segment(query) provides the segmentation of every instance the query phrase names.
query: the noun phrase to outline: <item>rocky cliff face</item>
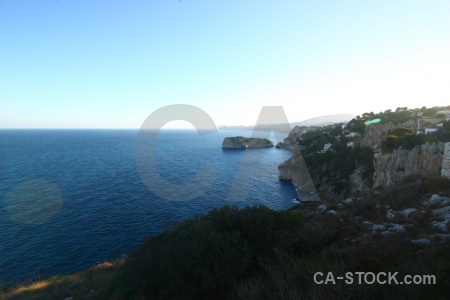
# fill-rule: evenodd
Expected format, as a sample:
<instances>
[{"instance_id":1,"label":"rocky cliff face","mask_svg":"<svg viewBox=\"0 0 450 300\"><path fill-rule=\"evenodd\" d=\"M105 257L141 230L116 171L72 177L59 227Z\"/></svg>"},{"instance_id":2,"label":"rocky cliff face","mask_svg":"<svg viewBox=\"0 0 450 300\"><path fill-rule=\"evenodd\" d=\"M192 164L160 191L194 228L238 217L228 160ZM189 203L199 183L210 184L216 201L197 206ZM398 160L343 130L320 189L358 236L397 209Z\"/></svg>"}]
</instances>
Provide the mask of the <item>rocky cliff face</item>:
<instances>
[{"instance_id":1,"label":"rocky cliff face","mask_svg":"<svg viewBox=\"0 0 450 300\"><path fill-rule=\"evenodd\" d=\"M304 202L311 201L318 201L320 200L316 193L315 186L300 151L298 147L291 147L293 153L292 157L283 163L278 166L279 172L279 179L292 182L296 189L298 195ZM305 198L305 194L307 195Z\"/></svg>"},{"instance_id":2,"label":"rocky cliff face","mask_svg":"<svg viewBox=\"0 0 450 300\"><path fill-rule=\"evenodd\" d=\"M403 178L410 175L419 175L423 176L438 175L446 176L450 178L450 143L435 142L416 146L410 150L400 148L396 149L391 153L382 153L381 148L383 141L398 128L410 128L414 132L419 129L417 120L411 120L397 124L391 122L366 126L365 131L361 138L361 147L367 147L372 149L375 153L373 159L373 168L363 167L357 163L346 180L350 183L349 191L354 193L359 192L367 192L376 187L388 187L398 182ZM298 170L307 170L297 144L303 134L309 131L318 129L305 127L296 127L291 132L284 142L276 147L286 147L294 150L292 158L285 162L279 166L279 177L283 180L291 180L299 186L305 185L308 180L309 174L302 173ZM314 178L314 183L321 182L321 191L330 187L330 180L317 180L322 178ZM311 155L306 158L311 159ZM368 163L370 166L370 157Z\"/></svg>"},{"instance_id":3,"label":"rocky cliff face","mask_svg":"<svg viewBox=\"0 0 450 300\"><path fill-rule=\"evenodd\" d=\"M291 148L292 146L296 147L298 141L303 134L310 131L318 130L321 127L311 126L295 126L289 133L282 143L278 143L276 147L279 148Z\"/></svg>"},{"instance_id":4,"label":"rocky cliff face","mask_svg":"<svg viewBox=\"0 0 450 300\"><path fill-rule=\"evenodd\" d=\"M382 142L386 139L389 134L396 129L402 127L407 128L411 128L414 132L417 131L417 121L411 120L406 122L398 124L390 123L374 124L366 127L363 139L361 145L365 147L369 147L376 151L380 151Z\"/></svg>"},{"instance_id":5,"label":"rocky cliff face","mask_svg":"<svg viewBox=\"0 0 450 300\"><path fill-rule=\"evenodd\" d=\"M355 193L358 192L363 192L363 193L368 191L372 188L364 181L364 177L363 175L364 171L365 171L363 167L360 166L355 169L353 173L350 177L351 189L350 187L351 192Z\"/></svg>"},{"instance_id":6,"label":"rocky cliff face","mask_svg":"<svg viewBox=\"0 0 450 300\"><path fill-rule=\"evenodd\" d=\"M441 170L443 159L444 143L439 143L428 143L415 147L411 150L399 149L393 151L393 153L386 154L376 153L374 159L374 165L375 171L373 179L374 183L374 187L387 187L397 182L407 175L420 175L424 176L441 174Z\"/></svg>"},{"instance_id":7,"label":"rocky cliff face","mask_svg":"<svg viewBox=\"0 0 450 300\"><path fill-rule=\"evenodd\" d=\"M224 149L236 149L257 148L263 148L272 147L274 146L272 142L270 140L262 138L247 138L240 136L236 137L228 137L223 140L222 147Z\"/></svg>"},{"instance_id":8,"label":"rocky cliff face","mask_svg":"<svg viewBox=\"0 0 450 300\"><path fill-rule=\"evenodd\" d=\"M408 175L420 175L425 176L432 175L447 174L447 171L443 170L443 163L446 164L444 157L444 143L427 143L416 147L411 150L399 149L393 151L392 153L386 154L381 154L381 147L382 143L391 132L400 127L409 128L414 131L419 130L417 120L411 120L400 124L388 123L367 126L362 141L362 146L371 147L376 153L374 157L374 168L375 170L373 179L374 183L374 187L385 187L390 186ZM448 175L450 178L450 158L447 161L448 167ZM447 157L450 157L450 150L450 145L449 148Z\"/></svg>"},{"instance_id":9,"label":"rocky cliff face","mask_svg":"<svg viewBox=\"0 0 450 300\"><path fill-rule=\"evenodd\" d=\"M450 142L448 143L446 143L445 146L443 157L442 169L441 176L443 176L449 178L450 178Z\"/></svg>"}]
</instances>

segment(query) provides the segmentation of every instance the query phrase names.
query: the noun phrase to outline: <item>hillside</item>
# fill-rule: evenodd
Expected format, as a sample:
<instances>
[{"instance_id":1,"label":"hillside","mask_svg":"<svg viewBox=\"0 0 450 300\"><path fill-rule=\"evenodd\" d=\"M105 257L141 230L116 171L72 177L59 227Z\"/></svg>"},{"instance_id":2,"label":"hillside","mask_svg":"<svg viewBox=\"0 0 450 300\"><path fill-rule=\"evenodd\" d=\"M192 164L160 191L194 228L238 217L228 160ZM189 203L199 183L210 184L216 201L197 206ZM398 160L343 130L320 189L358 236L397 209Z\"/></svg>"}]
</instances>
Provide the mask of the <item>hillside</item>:
<instances>
[{"instance_id":1,"label":"hillside","mask_svg":"<svg viewBox=\"0 0 450 300\"><path fill-rule=\"evenodd\" d=\"M300 192L305 182L295 178L293 170L299 169L296 163L297 157L302 156L314 182L322 197L331 197L335 195L349 195L359 192L366 192L374 188L391 186L406 176L415 175L440 175L442 171L442 165L444 157L445 143L450 142L450 107L440 107L428 108L424 107L420 109L397 108L395 112L388 110L377 114L371 113L366 113L353 119L347 123L318 127L295 127L283 143L277 145L277 147L295 149L293 157L279 167L281 180L293 180Z\"/></svg>"}]
</instances>

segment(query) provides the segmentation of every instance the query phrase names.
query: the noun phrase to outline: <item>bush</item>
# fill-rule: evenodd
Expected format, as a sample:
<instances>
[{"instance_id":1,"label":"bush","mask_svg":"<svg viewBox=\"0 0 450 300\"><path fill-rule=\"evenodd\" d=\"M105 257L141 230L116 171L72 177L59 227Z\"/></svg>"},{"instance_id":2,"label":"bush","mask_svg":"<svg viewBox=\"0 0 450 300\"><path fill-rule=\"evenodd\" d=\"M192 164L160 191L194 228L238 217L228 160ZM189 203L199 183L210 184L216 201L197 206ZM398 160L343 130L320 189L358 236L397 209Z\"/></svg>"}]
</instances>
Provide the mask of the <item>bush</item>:
<instances>
[{"instance_id":1,"label":"bush","mask_svg":"<svg viewBox=\"0 0 450 300\"><path fill-rule=\"evenodd\" d=\"M419 188L420 193L442 193L448 195L446 196L450 196L450 179L440 176L430 176L424 178L422 183Z\"/></svg>"},{"instance_id":2,"label":"bush","mask_svg":"<svg viewBox=\"0 0 450 300\"><path fill-rule=\"evenodd\" d=\"M288 211L280 212L271 210L265 207L250 207L240 210L234 207L224 207L213 210L204 216L182 222L149 239L129 256L121 274L115 282L115 286L124 299L154 298L175 299L216 299L225 297L234 287L238 282L261 273L260 259L273 256L278 249L291 252L298 247L296 240L297 233L301 226L301 219L293 213Z\"/></svg>"}]
</instances>

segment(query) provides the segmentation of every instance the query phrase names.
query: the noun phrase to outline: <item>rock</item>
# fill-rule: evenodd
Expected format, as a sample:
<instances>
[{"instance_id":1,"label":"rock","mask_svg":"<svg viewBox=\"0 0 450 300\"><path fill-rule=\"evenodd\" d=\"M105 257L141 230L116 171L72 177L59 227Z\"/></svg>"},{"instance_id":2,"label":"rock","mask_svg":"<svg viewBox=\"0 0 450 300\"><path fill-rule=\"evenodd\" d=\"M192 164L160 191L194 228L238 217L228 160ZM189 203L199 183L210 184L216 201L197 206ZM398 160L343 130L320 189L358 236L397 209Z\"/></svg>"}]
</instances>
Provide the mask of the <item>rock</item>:
<instances>
[{"instance_id":1,"label":"rock","mask_svg":"<svg viewBox=\"0 0 450 300\"><path fill-rule=\"evenodd\" d=\"M311 131L315 131L320 129L322 127L306 126L295 126L289 133L287 138L284 139L283 144L286 146L292 145L297 143L303 134Z\"/></svg>"},{"instance_id":2,"label":"rock","mask_svg":"<svg viewBox=\"0 0 450 300\"><path fill-rule=\"evenodd\" d=\"M450 206L450 198L448 198L444 200L438 205L442 207L449 206Z\"/></svg>"},{"instance_id":3,"label":"rock","mask_svg":"<svg viewBox=\"0 0 450 300\"><path fill-rule=\"evenodd\" d=\"M324 211L327 209L327 206L324 204L320 205L316 208L319 210Z\"/></svg>"},{"instance_id":4,"label":"rock","mask_svg":"<svg viewBox=\"0 0 450 300\"><path fill-rule=\"evenodd\" d=\"M395 218L395 215L392 213L387 213L386 216L386 218L391 220Z\"/></svg>"},{"instance_id":5,"label":"rock","mask_svg":"<svg viewBox=\"0 0 450 300\"><path fill-rule=\"evenodd\" d=\"M432 210L432 214L440 217L444 219L445 220L439 221L433 221L431 224L432 226L437 228L441 230L442 231L447 232L448 228L448 224L450 221L450 206L448 206L446 207L440 208Z\"/></svg>"},{"instance_id":6,"label":"rock","mask_svg":"<svg viewBox=\"0 0 450 300\"><path fill-rule=\"evenodd\" d=\"M406 217L408 217L413 213L417 211L417 209L415 208L407 208L399 212L401 214Z\"/></svg>"},{"instance_id":7,"label":"rock","mask_svg":"<svg viewBox=\"0 0 450 300\"><path fill-rule=\"evenodd\" d=\"M403 233L407 231L406 230L404 226L405 225L397 224L390 224L388 231L393 232L399 233Z\"/></svg>"},{"instance_id":8,"label":"rock","mask_svg":"<svg viewBox=\"0 0 450 300\"><path fill-rule=\"evenodd\" d=\"M441 204L444 200L450 200L449 198L440 196L440 195L435 194L433 195L432 195L430 199L428 201L429 204L433 205L437 205Z\"/></svg>"},{"instance_id":9,"label":"rock","mask_svg":"<svg viewBox=\"0 0 450 300\"><path fill-rule=\"evenodd\" d=\"M223 140L222 147L224 149L238 149L257 148L261 148L274 147L273 143L269 140L264 138L247 138L240 136L236 136L238 137L227 137Z\"/></svg>"},{"instance_id":10,"label":"rock","mask_svg":"<svg viewBox=\"0 0 450 300\"><path fill-rule=\"evenodd\" d=\"M302 198L302 202L309 201L307 202L320 201L320 199L317 193L315 186L308 169L306 165L302 155L298 147L292 147L293 156L283 163L278 166L280 180L290 181L294 183L298 196ZM308 196L306 200L302 195L305 193L312 193L313 196L309 197Z\"/></svg>"},{"instance_id":11,"label":"rock","mask_svg":"<svg viewBox=\"0 0 450 300\"><path fill-rule=\"evenodd\" d=\"M395 124L391 122L382 123L378 124L373 124L369 126L366 126L364 136L362 140L362 145L372 148L375 152L381 149L382 142L397 128L403 127L406 128L411 128L415 132L417 129L417 121L411 120L406 122L398 124Z\"/></svg>"},{"instance_id":12,"label":"rock","mask_svg":"<svg viewBox=\"0 0 450 300\"><path fill-rule=\"evenodd\" d=\"M338 213L334 210L331 210L327 211L327 214L335 215Z\"/></svg>"},{"instance_id":13,"label":"rock","mask_svg":"<svg viewBox=\"0 0 450 300\"><path fill-rule=\"evenodd\" d=\"M386 228L386 226L381 224L374 224L373 226L372 224L371 230L375 232L376 231L384 231Z\"/></svg>"},{"instance_id":14,"label":"rock","mask_svg":"<svg viewBox=\"0 0 450 300\"><path fill-rule=\"evenodd\" d=\"M416 246L427 246L431 244L431 241L427 239L422 238L422 239L415 240L411 240L411 243Z\"/></svg>"},{"instance_id":15,"label":"rock","mask_svg":"<svg viewBox=\"0 0 450 300\"><path fill-rule=\"evenodd\" d=\"M287 146L283 143L282 142L278 142L275 147L280 149L287 148L289 147Z\"/></svg>"},{"instance_id":16,"label":"rock","mask_svg":"<svg viewBox=\"0 0 450 300\"><path fill-rule=\"evenodd\" d=\"M432 210L432 212L434 215L438 215L443 217L448 220L450 220L450 206L445 207Z\"/></svg>"},{"instance_id":17,"label":"rock","mask_svg":"<svg viewBox=\"0 0 450 300\"><path fill-rule=\"evenodd\" d=\"M448 228L448 221L435 221L431 222L431 225L436 228L437 228L442 231L445 232L447 232Z\"/></svg>"},{"instance_id":18,"label":"rock","mask_svg":"<svg viewBox=\"0 0 450 300\"><path fill-rule=\"evenodd\" d=\"M442 165L441 176L445 177L450 178L450 142L446 142L445 145L443 160Z\"/></svg>"},{"instance_id":19,"label":"rock","mask_svg":"<svg viewBox=\"0 0 450 300\"><path fill-rule=\"evenodd\" d=\"M365 171L364 167L360 166L358 166L350 176L351 191L352 193L361 192L366 192L370 191L371 187L367 186L363 179L363 174Z\"/></svg>"},{"instance_id":20,"label":"rock","mask_svg":"<svg viewBox=\"0 0 450 300\"><path fill-rule=\"evenodd\" d=\"M427 143L415 146L412 150L402 149L397 149L390 153L383 154L379 153L375 154L374 159L374 166L375 170L373 179L374 181L374 188L379 187L387 187L392 185L408 175L414 175L421 174L422 176L439 175L443 160L444 143L440 142L436 143ZM375 126L370 126L367 128L372 128Z\"/></svg>"},{"instance_id":21,"label":"rock","mask_svg":"<svg viewBox=\"0 0 450 300\"><path fill-rule=\"evenodd\" d=\"M347 200L346 198L343 202L343 203L348 205L352 203L353 203L353 199L349 198Z\"/></svg>"}]
</instances>

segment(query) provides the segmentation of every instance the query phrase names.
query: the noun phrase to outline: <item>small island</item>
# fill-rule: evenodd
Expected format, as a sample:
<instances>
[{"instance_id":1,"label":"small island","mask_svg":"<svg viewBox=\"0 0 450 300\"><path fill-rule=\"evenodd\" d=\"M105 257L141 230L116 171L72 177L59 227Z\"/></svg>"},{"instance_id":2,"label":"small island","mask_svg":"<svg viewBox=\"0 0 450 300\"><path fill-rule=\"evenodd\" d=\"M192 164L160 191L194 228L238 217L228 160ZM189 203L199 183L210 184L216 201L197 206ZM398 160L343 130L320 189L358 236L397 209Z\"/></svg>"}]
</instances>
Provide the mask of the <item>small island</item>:
<instances>
[{"instance_id":1,"label":"small island","mask_svg":"<svg viewBox=\"0 0 450 300\"><path fill-rule=\"evenodd\" d=\"M223 141L222 145L222 149L237 149L258 148L265 148L274 147L273 143L269 140L264 138L247 138L240 136L236 136L238 137L226 137Z\"/></svg>"}]
</instances>

